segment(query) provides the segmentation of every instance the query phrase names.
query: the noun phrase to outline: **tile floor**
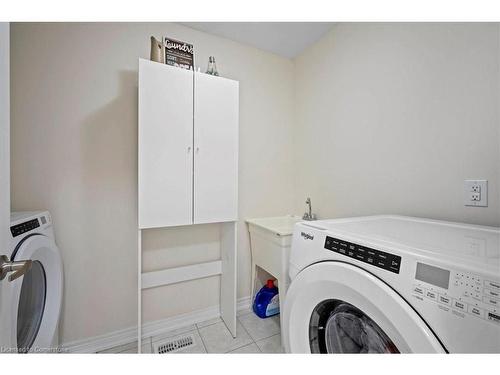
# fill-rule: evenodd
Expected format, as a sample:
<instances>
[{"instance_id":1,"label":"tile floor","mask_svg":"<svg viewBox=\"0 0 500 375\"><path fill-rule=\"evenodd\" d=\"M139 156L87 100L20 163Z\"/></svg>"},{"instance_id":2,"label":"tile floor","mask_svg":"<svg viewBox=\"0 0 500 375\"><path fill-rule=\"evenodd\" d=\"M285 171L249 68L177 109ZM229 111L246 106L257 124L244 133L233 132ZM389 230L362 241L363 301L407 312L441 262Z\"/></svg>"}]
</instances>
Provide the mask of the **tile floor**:
<instances>
[{"instance_id":1,"label":"tile floor","mask_svg":"<svg viewBox=\"0 0 500 375\"><path fill-rule=\"evenodd\" d=\"M142 353L153 353L158 345L170 340L188 335L192 336L194 341L194 345L178 351L175 353L232 353L236 354L249 353L282 353L279 319L279 315L265 319L260 319L251 310L246 310L237 314L237 337L233 338L221 319L217 318L195 324L162 334L144 339L142 345ZM128 344L102 351L100 353L137 353L137 342L133 342Z\"/></svg>"}]
</instances>

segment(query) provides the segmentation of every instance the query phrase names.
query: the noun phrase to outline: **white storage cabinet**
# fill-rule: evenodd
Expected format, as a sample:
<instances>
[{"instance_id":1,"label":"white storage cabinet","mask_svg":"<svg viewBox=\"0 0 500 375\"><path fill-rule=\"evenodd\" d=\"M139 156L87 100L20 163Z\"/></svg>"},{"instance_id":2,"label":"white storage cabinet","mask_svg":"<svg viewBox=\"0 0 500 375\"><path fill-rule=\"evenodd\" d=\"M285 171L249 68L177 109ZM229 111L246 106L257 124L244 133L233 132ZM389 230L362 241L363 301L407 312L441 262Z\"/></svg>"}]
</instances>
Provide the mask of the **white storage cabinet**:
<instances>
[{"instance_id":1,"label":"white storage cabinet","mask_svg":"<svg viewBox=\"0 0 500 375\"><path fill-rule=\"evenodd\" d=\"M212 76L146 60L139 59L138 147L138 170L139 288L139 317L141 310L141 290L214 275L221 274L221 315L232 334L236 336L236 224L238 213L238 137L239 115L239 82ZM145 229L200 224L205 223L221 223L221 261L145 273L141 269L141 231Z\"/></svg>"},{"instance_id":2,"label":"white storage cabinet","mask_svg":"<svg viewBox=\"0 0 500 375\"><path fill-rule=\"evenodd\" d=\"M238 184L238 82L223 78L186 70L140 59L139 88L139 228L148 228L231 221L237 220Z\"/></svg>"}]
</instances>

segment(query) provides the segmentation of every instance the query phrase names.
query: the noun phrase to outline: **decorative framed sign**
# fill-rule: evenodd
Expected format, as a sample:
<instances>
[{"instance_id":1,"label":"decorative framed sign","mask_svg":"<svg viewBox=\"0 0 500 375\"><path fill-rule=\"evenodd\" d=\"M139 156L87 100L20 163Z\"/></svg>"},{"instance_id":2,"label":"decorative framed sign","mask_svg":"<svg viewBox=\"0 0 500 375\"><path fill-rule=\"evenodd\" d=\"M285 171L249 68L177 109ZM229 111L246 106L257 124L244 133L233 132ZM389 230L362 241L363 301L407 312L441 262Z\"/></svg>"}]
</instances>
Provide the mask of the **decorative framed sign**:
<instances>
[{"instance_id":1,"label":"decorative framed sign","mask_svg":"<svg viewBox=\"0 0 500 375\"><path fill-rule=\"evenodd\" d=\"M165 61L166 64L190 70L194 70L194 52L193 45L167 37L164 37Z\"/></svg>"}]
</instances>

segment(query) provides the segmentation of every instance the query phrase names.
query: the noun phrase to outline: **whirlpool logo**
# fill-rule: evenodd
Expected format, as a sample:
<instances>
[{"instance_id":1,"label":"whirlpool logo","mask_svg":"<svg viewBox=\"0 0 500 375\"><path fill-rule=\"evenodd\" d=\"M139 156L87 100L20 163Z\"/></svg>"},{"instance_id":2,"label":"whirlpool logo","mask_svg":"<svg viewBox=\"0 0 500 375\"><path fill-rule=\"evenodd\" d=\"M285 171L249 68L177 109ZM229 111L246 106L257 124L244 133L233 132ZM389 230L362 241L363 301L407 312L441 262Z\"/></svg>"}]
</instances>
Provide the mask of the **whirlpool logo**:
<instances>
[{"instance_id":1,"label":"whirlpool logo","mask_svg":"<svg viewBox=\"0 0 500 375\"><path fill-rule=\"evenodd\" d=\"M310 234L303 232L301 232L301 235L304 239L309 240L313 240L314 238L314 236Z\"/></svg>"}]
</instances>

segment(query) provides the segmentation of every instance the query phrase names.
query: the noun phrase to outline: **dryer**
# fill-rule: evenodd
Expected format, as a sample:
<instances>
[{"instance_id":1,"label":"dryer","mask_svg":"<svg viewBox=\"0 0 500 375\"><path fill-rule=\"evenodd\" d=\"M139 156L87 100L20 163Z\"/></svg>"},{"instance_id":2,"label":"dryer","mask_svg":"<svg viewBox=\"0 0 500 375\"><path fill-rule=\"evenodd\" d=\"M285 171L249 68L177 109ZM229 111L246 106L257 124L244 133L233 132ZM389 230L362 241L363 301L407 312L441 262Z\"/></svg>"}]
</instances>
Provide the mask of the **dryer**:
<instances>
[{"instance_id":1,"label":"dryer","mask_svg":"<svg viewBox=\"0 0 500 375\"><path fill-rule=\"evenodd\" d=\"M12 308L11 341L19 353L34 352L56 352L58 348L58 326L62 302L63 286L63 267L60 253L55 241L51 217L48 211L37 211L33 212L12 212L11 217L10 233L11 237L11 260L32 260L32 267L24 276L11 282Z\"/></svg>"},{"instance_id":2,"label":"dryer","mask_svg":"<svg viewBox=\"0 0 500 375\"><path fill-rule=\"evenodd\" d=\"M287 352L302 353L500 353L500 229L495 228L399 216L373 216L366 217L299 223L295 225L290 260L290 283L284 307L282 331Z\"/></svg>"}]
</instances>

